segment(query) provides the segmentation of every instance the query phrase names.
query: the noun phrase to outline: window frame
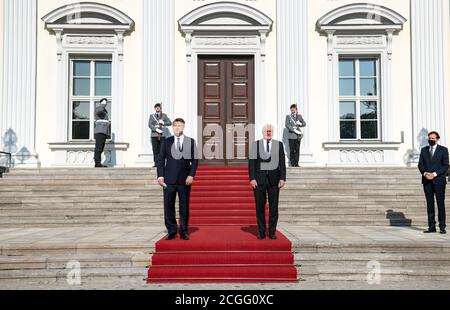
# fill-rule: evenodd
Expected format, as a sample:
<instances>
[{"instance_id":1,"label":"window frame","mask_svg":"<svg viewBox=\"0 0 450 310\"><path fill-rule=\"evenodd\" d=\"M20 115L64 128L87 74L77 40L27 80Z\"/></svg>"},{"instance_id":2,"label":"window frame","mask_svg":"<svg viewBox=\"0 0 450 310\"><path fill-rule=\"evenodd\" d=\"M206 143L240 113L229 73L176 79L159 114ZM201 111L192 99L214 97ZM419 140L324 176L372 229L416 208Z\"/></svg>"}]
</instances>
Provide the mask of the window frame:
<instances>
[{"instance_id":1,"label":"window frame","mask_svg":"<svg viewBox=\"0 0 450 310\"><path fill-rule=\"evenodd\" d=\"M69 54L69 94L68 103L69 107L68 124L69 122L68 131L68 142L90 142L94 141L95 105L95 103L104 98L107 98L112 110L113 102L114 73L113 64L113 54L85 54L81 55L73 54ZM73 139L73 124L75 120L73 118L73 102L89 102L89 139ZM89 96L74 96L74 80L77 76L74 76L74 61L90 61L90 92ZM96 77L95 66L96 62L110 62L111 66L111 94L108 96L95 96L95 83ZM99 78L105 78L103 75Z\"/></svg>"},{"instance_id":2,"label":"window frame","mask_svg":"<svg viewBox=\"0 0 450 310\"><path fill-rule=\"evenodd\" d=\"M353 142L362 141L375 142L382 141L382 122L381 118L382 114L382 101L381 66L382 66L380 54L349 54L343 53L338 55L338 67L339 67L341 60L353 60L355 65L355 73L354 77L355 81L355 96L341 96L340 87L341 76L339 68L337 72L338 76L337 80L338 84L338 108L339 140L343 142ZM362 138L362 131L361 127L363 122L375 122L375 120L361 120L361 102L365 102L367 101L373 101L377 102L377 138ZM374 59L376 62L376 96L361 96L361 79L366 78L374 78L372 77L361 76L360 67L360 61L366 59ZM356 122L356 138L341 138L341 123L345 121L341 117L341 102L355 102L356 108L355 120L346 122Z\"/></svg>"}]
</instances>

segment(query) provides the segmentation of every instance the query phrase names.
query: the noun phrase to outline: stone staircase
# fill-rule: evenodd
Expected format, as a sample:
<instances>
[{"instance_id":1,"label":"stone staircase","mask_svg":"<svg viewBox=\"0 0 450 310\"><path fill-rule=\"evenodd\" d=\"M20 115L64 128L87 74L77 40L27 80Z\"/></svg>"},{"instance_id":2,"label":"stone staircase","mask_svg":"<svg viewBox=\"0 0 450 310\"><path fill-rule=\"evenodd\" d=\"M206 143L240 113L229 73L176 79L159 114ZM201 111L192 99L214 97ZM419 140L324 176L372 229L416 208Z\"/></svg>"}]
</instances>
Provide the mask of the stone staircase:
<instances>
[{"instance_id":1,"label":"stone staircase","mask_svg":"<svg viewBox=\"0 0 450 310\"><path fill-rule=\"evenodd\" d=\"M43 169L41 170L13 170L0 179L0 228L17 227L63 227L85 225L121 225L144 226L161 223L163 214L162 191L155 181L156 175L155 170L145 169L107 169L103 170L83 169L76 170L62 169ZM416 169L401 168L302 168L300 169L289 169L287 185L280 198L280 223L303 225L340 225L349 226L384 225L399 226L426 225L425 203L419 175ZM212 183L210 188L217 187L217 193L223 184Z\"/></svg>"},{"instance_id":2,"label":"stone staircase","mask_svg":"<svg viewBox=\"0 0 450 310\"><path fill-rule=\"evenodd\" d=\"M21 228L25 230L52 229L83 229L107 227L159 227L151 240L120 243L74 244L67 242L58 242L47 244L27 243L26 238L21 243L11 244L2 240L0 260L0 283L66 283L67 271L65 266L68 261L77 260L83 265L83 281L92 282L126 280L140 285L145 277L154 244L164 233L162 191L155 181L156 173L154 169L127 168L122 169L45 169L38 170L14 169L0 178L0 230L5 231ZM380 262L384 280L430 279L435 280L450 280L450 246L445 243L395 242L344 242L334 244L297 240L295 234L289 233L291 227L353 227L426 226L425 204L418 171L414 168L301 168L288 170L288 183L280 198L280 229L287 227L286 235L294 240L295 263L301 279L329 281L334 280L365 280L367 275L367 263L374 260ZM220 191L221 184L216 184L212 181L210 185Z\"/></svg>"}]
</instances>

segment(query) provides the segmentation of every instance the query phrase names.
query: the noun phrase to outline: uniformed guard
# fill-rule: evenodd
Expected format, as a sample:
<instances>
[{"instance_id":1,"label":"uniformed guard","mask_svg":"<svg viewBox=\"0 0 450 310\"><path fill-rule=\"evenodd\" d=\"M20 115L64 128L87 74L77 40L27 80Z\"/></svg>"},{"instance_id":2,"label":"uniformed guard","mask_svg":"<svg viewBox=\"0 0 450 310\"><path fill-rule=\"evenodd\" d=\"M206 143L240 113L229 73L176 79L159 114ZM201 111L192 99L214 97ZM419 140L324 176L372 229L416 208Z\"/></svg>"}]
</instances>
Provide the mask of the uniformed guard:
<instances>
[{"instance_id":1,"label":"uniformed guard","mask_svg":"<svg viewBox=\"0 0 450 310\"><path fill-rule=\"evenodd\" d=\"M108 99L104 98L100 102L100 106L96 107L95 114L96 119L94 125L95 149L94 155L95 167L98 168L102 168L106 167L101 162L101 156L104 150L104 145L105 147L106 140L111 138L111 124L109 120L108 112L106 108L108 103Z\"/></svg>"},{"instance_id":2,"label":"uniformed guard","mask_svg":"<svg viewBox=\"0 0 450 310\"><path fill-rule=\"evenodd\" d=\"M289 132L288 139L289 139L290 155L290 161L291 167L299 167L300 147L301 141L304 135L301 128L306 127L306 123L301 114L298 113L298 108L296 104L292 104L290 108L292 113L286 116L286 123L285 125Z\"/></svg>"},{"instance_id":3,"label":"uniformed guard","mask_svg":"<svg viewBox=\"0 0 450 310\"><path fill-rule=\"evenodd\" d=\"M171 136L168 126L169 128L172 124L170 119L166 114L162 113L162 103L158 103L154 105L155 113L150 116L149 123L149 127L151 130L152 150L153 148L154 160L155 164L154 167L156 167L157 157L160 152L160 147L163 140Z\"/></svg>"}]
</instances>

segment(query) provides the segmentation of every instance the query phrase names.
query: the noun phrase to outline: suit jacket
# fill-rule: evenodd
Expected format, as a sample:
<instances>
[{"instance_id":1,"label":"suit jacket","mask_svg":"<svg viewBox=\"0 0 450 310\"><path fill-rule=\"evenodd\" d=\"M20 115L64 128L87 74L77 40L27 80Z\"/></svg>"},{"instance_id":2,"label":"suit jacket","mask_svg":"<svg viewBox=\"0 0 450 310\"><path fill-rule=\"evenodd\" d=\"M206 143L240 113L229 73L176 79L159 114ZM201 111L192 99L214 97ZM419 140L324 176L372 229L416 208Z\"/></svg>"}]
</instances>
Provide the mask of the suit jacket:
<instances>
[{"instance_id":1,"label":"suit jacket","mask_svg":"<svg viewBox=\"0 0 450 310\"><path fill-rule=\"evenodd\" d=\"M303 135L298 135L293 131L305 127L306 127L306 123L301 114L297 114L297 117L293 119L291 114L290 114L286 116L285 126L288 130L289 131L288 138L290 140L297 140L295 139L301 140L303 137ZM302 124L300 126L296 124L297 120L298 121Z\"/></svg>"},{"instance_id":2,"label":"suit jacket","mask_svg":"<svg viewBox=\"0 0 450 310\"><path fill-rule=\"evenodd\" d=\"M157 137L161 136L160 134L156 132L156 129L160 128L163 132L162 137L167 138L171 136L171 134L168 127L172 125L172 123L168 116L162 112L162 116L159 120L156 113L155 113L150 116L149 123L149 127L151 130L151 137ZM164 121L164 126L161 128L159 125L159 121L160 119Z\"/></svg>"},{"instance_id":3,"label":"suit jacket","mask_svg":"<svg viewBox=\"0 0 450 310\"><path fill-rule=\"evenodd\" d=\"M184 138L183 144L181 153L175 146L175 137L173 136L162 141L160 153L156 160L158 178L163 177L166 184L176 185L175 184L181 185L184 184L188 176L195 177L198 165L198 157L196 144L195 140L186 136Z\"/></svg>"},{"instance_id":4,"label":"suit jacket","mask_svg":"<svg viewBox=\"0 0 450 310\"><path fill-rule=\"evenodd\" d=\"M444 184L448 183L446 178L449 167L449 153L447 148L442 146L438 145L435 151L433 158L431 158L429 151L431 146L424 147L421 151L418 167L422 175L422 184L426 184L431 182L424 177L424 172L434 173L438 174L432 182L437 185Z\"/></svg>"},{"instance_id":5,"label":"suit jacket","mask_svg":"<svg viewBox=\"0 0 450 310\"><path fill-rule=\"evenodd\" d=\"M94 134L98 134L99 133L104 134L108 137L112 136L111 135L111 125L109 119L108 112L104 106L100 105L100 106L96 108L95 113L96 119L94 125Z\"/></svg>"},{"instance_id":6,"label":"suit jacket","mask_svg":"<svg viewBox=\"0 0 450 310\"><path fill-rule=\"evenodd\" d=\"M286 180L286 170L284 146L282 142L276 140L272 140L272 147L270 157L268 159L265 152L264 139L254 142L251 148L249 161L248 162L248 166L250 181L256 180L259 186L265 183L267 175L269 177L269 181L272 186L277 186L280 180Z\"/></svg>"}]
</instances>

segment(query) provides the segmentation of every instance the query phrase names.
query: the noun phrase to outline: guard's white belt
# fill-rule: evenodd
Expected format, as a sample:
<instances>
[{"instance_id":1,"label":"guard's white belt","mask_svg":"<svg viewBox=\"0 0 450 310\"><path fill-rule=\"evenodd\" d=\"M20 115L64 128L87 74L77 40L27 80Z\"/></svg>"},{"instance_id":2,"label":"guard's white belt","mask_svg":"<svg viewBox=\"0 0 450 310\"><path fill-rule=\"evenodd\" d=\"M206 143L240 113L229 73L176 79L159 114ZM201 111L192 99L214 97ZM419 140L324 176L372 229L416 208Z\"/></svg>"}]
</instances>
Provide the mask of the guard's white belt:
<instances>
[{"instance_id":1,"label":"guard's white belt","mask_svg":"<svg viewBox=\"0 0 450 310\"><path fill-rule=\"evenodd\" d=\"M96 120L96 122L101 123L109 123L109 121L107 120Z\"/></svg>"}]
</instances>

